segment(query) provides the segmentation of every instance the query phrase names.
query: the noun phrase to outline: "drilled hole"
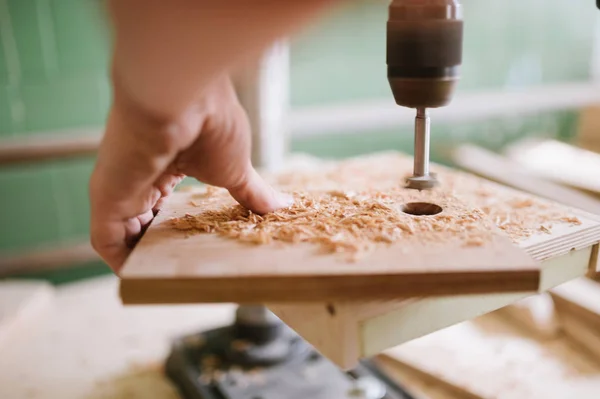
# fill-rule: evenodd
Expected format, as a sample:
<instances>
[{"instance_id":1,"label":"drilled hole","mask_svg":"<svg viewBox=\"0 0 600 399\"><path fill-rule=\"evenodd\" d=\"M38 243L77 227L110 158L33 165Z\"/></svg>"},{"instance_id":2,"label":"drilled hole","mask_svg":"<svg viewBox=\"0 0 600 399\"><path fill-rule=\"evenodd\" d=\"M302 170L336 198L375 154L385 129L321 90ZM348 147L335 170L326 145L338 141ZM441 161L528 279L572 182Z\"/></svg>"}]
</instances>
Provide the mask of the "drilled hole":
<instances>
[{"instance_id":1,"label":"drilled hole","mask_svg":"<svg viewBox=\"0 0 600 399\"><path fill-rule=\"evenodd\" d=\"M435 204L430 203L418 202L408 203L402 206L402 210L404 213L416 216L429 216L438 214L443 211L442 207Z\"/></svg>"}]
</instances>

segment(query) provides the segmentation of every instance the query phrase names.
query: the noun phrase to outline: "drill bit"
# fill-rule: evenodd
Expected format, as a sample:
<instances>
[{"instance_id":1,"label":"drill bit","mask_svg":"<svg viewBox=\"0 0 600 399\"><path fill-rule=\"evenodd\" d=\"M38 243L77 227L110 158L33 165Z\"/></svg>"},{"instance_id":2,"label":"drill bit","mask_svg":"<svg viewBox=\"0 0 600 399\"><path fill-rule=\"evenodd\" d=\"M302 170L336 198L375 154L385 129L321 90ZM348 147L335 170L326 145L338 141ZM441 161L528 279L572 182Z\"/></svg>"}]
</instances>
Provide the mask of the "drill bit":
<instances>
[{"instance_id":1,"label":"drill bit","mask_svg":"<svg viewBox=\"0 0 600 399\"><path fill-rule=\"evenodd\" d=\"M421 107L417 109L415 121L414 152L414 163L413 176L407 179L407 184L408 188L421 190L433 188L437 183L435 176L431 175L429 169L430 134L430 118L427 108Z\"/></svg>"}]
</instances>

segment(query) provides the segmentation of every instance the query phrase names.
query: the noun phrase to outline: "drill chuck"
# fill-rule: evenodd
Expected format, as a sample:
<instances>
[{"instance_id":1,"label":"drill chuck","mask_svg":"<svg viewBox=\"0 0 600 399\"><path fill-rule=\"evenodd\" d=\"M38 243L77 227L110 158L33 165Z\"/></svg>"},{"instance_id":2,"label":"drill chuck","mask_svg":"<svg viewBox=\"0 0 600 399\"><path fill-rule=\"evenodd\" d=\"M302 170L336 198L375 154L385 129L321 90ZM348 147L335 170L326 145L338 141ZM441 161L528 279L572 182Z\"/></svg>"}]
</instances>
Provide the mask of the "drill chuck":
<instances>
[{"instance_id":1,"label":"drill chuck","mask_svg":"<svg viewBox=\"0 0 600 399\"><path fill-rule=\"evenodd\" d=\"M437 108L448 104L452 97L459 75L459 68L462 62L463 25L461 9L457 0L393 0L389 7L389 17L387 25L387 55L388 79L397 105L414 108Z\"/></svg>"}]
</instances>

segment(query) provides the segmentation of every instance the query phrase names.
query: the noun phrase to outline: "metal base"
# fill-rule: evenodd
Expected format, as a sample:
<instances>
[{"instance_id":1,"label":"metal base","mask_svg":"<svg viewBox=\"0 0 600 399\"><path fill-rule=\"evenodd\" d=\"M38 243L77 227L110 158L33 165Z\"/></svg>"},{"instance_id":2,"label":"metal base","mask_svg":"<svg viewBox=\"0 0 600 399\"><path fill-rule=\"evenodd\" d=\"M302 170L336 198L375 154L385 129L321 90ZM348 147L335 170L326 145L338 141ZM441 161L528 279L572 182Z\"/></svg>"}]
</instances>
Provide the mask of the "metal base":
<instances>
[{"instance_id":1,"label":"metal base","mask_svg":"<svg viewBox=\"0 0 600 399\"><path fill-rule=\"evenodd\" d=\"M257 325L244 325L241 330L239 324L182 337L174 342L171 353L166 362L166 374L175 383L183 399L383 399L415 399L411 395L391 380L370 361L364 361L353 371L345 373L316 351L283 323L279 321L277 334L273 328L264 335L261 343L252 342L239 338ZM250 332L256 337L256 331Z\"/></svg>"}]
</instances>

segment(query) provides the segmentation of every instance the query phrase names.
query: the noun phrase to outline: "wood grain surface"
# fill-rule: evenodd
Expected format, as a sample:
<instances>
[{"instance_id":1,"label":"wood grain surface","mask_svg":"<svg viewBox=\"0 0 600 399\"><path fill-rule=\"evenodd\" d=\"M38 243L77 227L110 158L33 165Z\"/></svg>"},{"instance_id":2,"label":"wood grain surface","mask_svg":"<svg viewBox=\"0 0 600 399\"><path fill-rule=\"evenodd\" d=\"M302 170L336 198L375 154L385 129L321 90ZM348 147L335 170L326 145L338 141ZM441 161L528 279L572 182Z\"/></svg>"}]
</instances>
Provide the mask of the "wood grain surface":
<instances>
[{"instance_id":1,"label":"wood grain surface","mask_svg":"<svg viewBox=\"0 0 600 399\"><path fill-rule=\"evenodd\" d=\"M600 364L597 357L591 356L584 348L574 346L572 342L563 336L558 336L554 339L539 340L527 331L508 323L494 314L489 314L475 320L466 322L418 339L392 349L383 355L389 360L419 371L428 375L430 380L436 380L447 386L452 386L457 390L465 391L476 398L529 399L558 399L569 398L596 399L600 388Z\"/></svg>"},{"instance_id":2,"label":"wood grain surface","mask_svg":"<svg viewBox=\"0 0 600 399\"><path fill-rule=\"evenodd\" d=\"M428 296L537 291L540 283L539 265L495 226L491 218L483 216L470 226L483 240L472 246L460 232L462 227L428 232L425 240L418 236L390 244L380 244L369 254L353 262L332 254L323 254L310 244L284 244L250 245L211 234L186 235L172 228L169 220L200 212L208 205L198 193L178 193L168 202L152 224L128 260L121 274L121 295L124 303L261 302L313 302L359 300L363 301ZM327 163L326 169L290 172L296 184L309 191L343 189L363 190L367 187L384 190L401 187L404 177L410 170L410 158L397 154L382 154L339 163ZM454 209L452 216L457 220L479 209L463 196L465 192L481 189L469 179L455 179L448 170L446 182L434 192L417 192L406 189L406 197L413 202L419 198L444 205L444 209ZM420 218L437 217L404 215L418 225ZM278 186L288 187L279 180Z\"/></svg>"}]
</instances>

